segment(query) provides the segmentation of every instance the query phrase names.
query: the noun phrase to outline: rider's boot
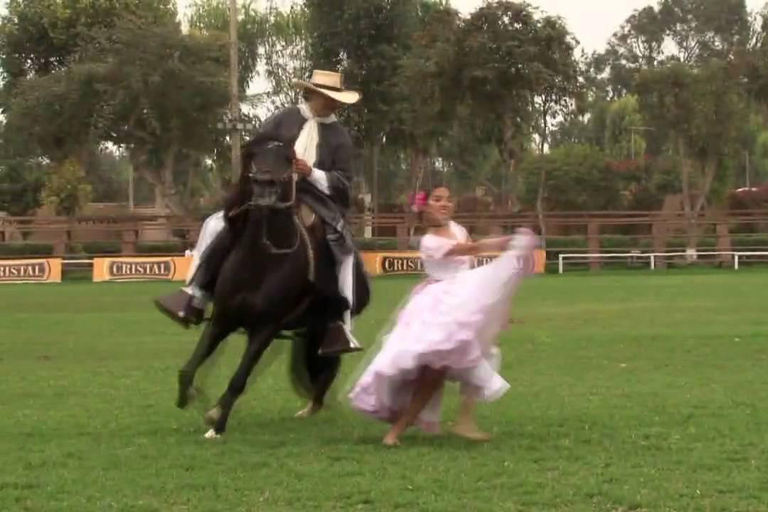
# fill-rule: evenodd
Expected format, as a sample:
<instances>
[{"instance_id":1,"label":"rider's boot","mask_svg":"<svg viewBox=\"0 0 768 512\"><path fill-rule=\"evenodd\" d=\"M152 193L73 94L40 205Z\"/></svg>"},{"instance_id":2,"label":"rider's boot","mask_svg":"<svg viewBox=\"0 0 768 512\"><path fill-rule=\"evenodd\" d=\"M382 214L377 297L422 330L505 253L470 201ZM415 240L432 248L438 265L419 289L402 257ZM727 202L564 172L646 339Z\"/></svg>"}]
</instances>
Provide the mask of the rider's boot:
<instances>
[{"instance_id":1,"label":"rider's boot","mask_svg":"<svg viewBox=\"0 0 768 512\"><path fill-rule=\"evenodd\" d=\"M187 328L191 325L198 325L203 321L206 308L213 294L213 289L220 269L229 251L231 239L228 229L223 229L214 239L201 256L199 264L196 269L187 286L173 293L154 300L155 305L159 311L183 327Z\"/></svg>"},{"instance_id":2,"label":"rider's boot","mask_svg":"<svg viewBox=\"0 0 768 512\"><path fill-rule=\"evenodd\" d=\"M343 320L334 322L329 325L318 353L323 356L333 356L360 351L363 349L352 334L351 307L354 303L354 254L350 253L344 256L339 267L339 289L346 302L346 308L343 314Z\"/></svg>"},{"instance_id":3,"label":"rider's boot","mask_svg":"<svg viewBox=\"0 0 768 512\"><path fill-rule=\"evenodd\" d=\"M168 295L157 298L153 302L160 312L183 327L188 328L192 325L198 325L203 322L207 302L203 294L198 300L191 286L176 291Z\"/></svg>"}]
</instances>

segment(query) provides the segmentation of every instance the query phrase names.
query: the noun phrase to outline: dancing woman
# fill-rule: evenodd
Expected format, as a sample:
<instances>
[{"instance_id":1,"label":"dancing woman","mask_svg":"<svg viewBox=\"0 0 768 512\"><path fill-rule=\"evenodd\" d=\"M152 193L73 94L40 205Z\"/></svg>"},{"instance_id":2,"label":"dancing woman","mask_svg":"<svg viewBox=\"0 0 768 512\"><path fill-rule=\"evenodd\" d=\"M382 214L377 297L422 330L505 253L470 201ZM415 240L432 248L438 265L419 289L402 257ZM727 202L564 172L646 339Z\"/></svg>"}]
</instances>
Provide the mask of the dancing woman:
<instances>
[{"instance_id":1,"label":"dancing woman","mask_svg":"<svg viewBox=\"0 0 768 512\"><path fill-rule=\"evenodd\" d=\"M509 385L497 372L492 360L496 338L507 322L510 300L520 281L533 267L533 251L539 239L529 230L518 230L514 237L504 237L472 242L464 228L452 221L453 204L448 188L438 187L431 192L421 206L420 217L427 230L419 246L428 279L416 288L400 313L395 326L386 336L381 350L352 389L350 396L352 408L393 425L382 442L390 447L399 444L399 437L413 423L426 431L438 431L443 384L446 380L457 381L462 385L465 401L455 431L467 437L478 438L484 437L475 426L472 417L474 400L491 401L498 399L509 389ZM502 250L501 256L488 265L472 269L473 255Z\"/></svg>"}]
</instances>

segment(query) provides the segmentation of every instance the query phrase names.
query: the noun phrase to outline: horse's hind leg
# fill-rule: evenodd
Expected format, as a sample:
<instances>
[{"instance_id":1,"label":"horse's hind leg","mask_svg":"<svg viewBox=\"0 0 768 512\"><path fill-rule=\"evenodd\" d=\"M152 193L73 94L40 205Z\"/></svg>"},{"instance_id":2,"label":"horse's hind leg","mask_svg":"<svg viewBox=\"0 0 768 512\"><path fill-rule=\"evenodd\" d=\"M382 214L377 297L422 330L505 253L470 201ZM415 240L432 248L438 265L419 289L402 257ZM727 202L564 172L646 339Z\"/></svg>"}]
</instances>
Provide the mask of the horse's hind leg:
<instances>
[{"instance_id":1,"label":"horse's hind leg","mask_svg":"<svg viewBox=\"0 0 768 512\"><path fill-rule=\"evenodd\" d=\"M306 340L302 343L296 343L294 347L295 352L292 359L292 372L295 380L300 375L304 377L303 381L305 385L301 387L309 396L309 402L305 408L297 413L295 417L309 417L320 411L323 407L326 395L337 376L340 368L341 356L321 356L317 351L325 336L325 328L309 328Z\"/></svg>"},{"instance_id":2,"label":"horse's hind leg","mask_svg":"<svg viewBox=\"0 0 768 512\"><path fill-rule=\"evenodd\" d=\"M193 353L190 358L180 371L178 377L178 393L176 405L182 409L186 408L191 398L191 389L194 383L196 373L202 365L214 352L224 339L225 339L235 330L217 321L214 312L214 317L206 326L199 340Z\"/></svg>"},{"instance_id":3,"label":"horse's hind leg","mask_svg":"<svg viewBox=\"0 0 768 512\"><path fill-rule=\"evenodd\" d=\"M236 400L244 391L249 377L253 369L265 351L269 346L277 332L275 328L263 328L256 331L250 331L248 337L248 343L240 363L227 388L220 398L217 406L205 415L206 422L213 428L205 435L209 438L217 437L225 432L229 416Z\"/></svg>"}]
</instances>

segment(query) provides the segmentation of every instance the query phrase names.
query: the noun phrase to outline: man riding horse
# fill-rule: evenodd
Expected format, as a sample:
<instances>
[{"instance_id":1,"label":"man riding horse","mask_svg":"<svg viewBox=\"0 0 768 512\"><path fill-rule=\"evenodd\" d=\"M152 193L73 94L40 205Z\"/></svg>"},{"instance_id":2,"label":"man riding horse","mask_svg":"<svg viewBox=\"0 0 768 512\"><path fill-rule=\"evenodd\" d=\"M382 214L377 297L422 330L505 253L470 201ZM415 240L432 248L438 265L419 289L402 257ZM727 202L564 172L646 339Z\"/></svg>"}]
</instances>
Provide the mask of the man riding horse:
<instances>
[{"instance_id":1,"label":"man riding horse","mask_svg":"<svg viewBox=\"0 0 768 512\"><path fill-rule=\"evenodd\" d=\"M359 276L361 264L357 261L350 231L345 221L345 215L350 206L353 159L353 145L350 135L338 122L334 114L341 106L355 104L362 97L358 92L344 90L341 75L334 72L315 70L310 81L294 81L295 85L304 91L304 102L297 106L285 109L266 120L246 148L266 140L277 140L293 147L296 154L292 169L299 179L296 185L297 197L312 209L324 222L327 241L335 257L339 293L348 303L342 322L333 322L326 334L326 346L341 347L340 353L361 350L351 331L351 310L354 304L356 269ZM205 310L212 297L217 275L232 245L232 237L223 212L218 212L206 220L196 248L192 272L187 287L154 301L160 311L184 327L201 324Z\"/></svg>"}]
</instances>

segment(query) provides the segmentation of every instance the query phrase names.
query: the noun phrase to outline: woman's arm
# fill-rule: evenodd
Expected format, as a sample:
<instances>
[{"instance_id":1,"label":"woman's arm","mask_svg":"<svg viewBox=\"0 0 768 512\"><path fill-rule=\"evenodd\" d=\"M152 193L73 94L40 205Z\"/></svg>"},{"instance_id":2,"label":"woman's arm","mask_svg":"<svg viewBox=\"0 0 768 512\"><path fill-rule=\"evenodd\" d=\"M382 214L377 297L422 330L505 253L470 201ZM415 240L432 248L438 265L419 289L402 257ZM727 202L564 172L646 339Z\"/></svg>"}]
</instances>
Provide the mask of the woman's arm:
<instances>
[{"instance_id":1,"label":"woman's arm","mask_svg":"<svg viewBox=\"0 0 768 512\"><path fill-rule=\"evenodd\" d=\"M513 237L509 236L506 236L490 239L486 239L476 242L456 243L446 252L445 256L472 256L480 254L484 252L493 252L503 250Z\"/></svg>"}]
</instances>

